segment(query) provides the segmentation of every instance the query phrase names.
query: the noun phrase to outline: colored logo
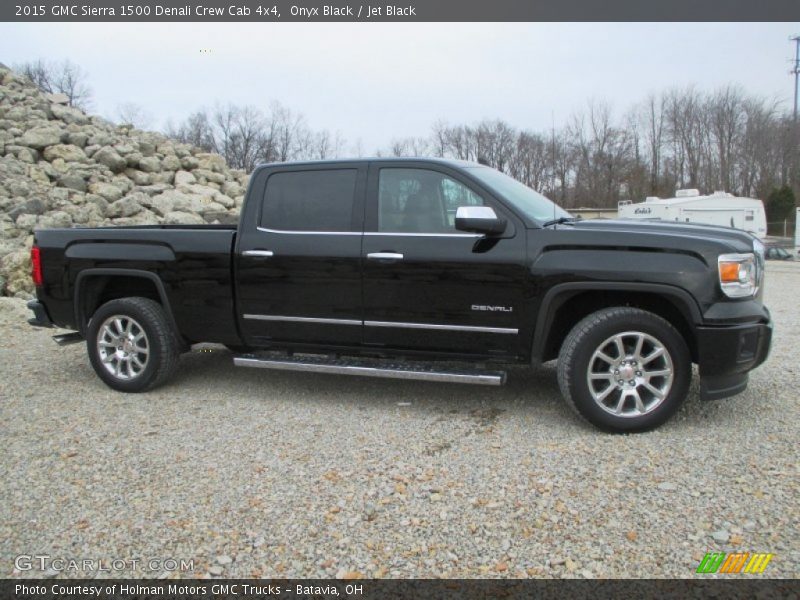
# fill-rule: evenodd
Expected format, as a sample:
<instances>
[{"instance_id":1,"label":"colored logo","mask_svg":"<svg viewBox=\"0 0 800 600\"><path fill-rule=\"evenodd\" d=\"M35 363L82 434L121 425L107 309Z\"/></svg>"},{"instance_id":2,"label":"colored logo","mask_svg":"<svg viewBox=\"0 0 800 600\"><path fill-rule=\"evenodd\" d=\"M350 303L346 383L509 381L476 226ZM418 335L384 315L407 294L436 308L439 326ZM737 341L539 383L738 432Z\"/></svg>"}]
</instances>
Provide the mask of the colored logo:
<instances>
[{"instance_id":1,"label":"colored logo","mask_svg":"<svg viewBox=\"0 0 800 600\"><path fill-rule=\"evenodd\" d=\"M774 555L771 553L754 553L744 552L727 554L723 552L706 553L699 565L696 572L705 574L712 573L763 573L769 563Z\"/></svg>"}]
</instances>

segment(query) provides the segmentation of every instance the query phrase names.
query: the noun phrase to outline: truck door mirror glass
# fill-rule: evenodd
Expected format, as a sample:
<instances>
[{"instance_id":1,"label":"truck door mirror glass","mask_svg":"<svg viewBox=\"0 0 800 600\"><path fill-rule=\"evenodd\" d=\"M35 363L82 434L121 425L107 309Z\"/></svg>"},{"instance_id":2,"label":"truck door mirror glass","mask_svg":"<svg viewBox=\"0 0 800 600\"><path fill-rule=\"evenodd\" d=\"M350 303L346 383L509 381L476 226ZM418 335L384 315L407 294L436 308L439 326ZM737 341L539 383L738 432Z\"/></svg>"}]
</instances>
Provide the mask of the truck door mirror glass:
<instances>
[{"instance_id":1,"label":"truck door mirror glass","mask_svg":"<svg viewBox=\"0 0 800 600\"><path fill-rule=\"evenodd\" d=\"M455 224L456 229L463 231L473 232L487 234L499 234L505 231L507 224L506 220L499 218L493 209L487 206L459 206L456 211Z\"/></svg>"}]
</instances>

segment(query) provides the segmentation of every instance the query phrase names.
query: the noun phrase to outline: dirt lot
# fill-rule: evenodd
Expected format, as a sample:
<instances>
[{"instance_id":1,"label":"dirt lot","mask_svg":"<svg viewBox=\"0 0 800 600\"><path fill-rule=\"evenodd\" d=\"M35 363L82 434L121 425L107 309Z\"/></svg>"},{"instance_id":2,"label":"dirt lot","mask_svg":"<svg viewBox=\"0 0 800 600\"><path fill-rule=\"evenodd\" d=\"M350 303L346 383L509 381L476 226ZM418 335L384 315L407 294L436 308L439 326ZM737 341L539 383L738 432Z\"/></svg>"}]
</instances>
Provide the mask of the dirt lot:
<instances>
[{"instance_id":1,"label":"dirt lot","mask_svg":"<svg viewBox=\"0 0 800 600\"><path fill-rule=\"evenodd\" d=\"M3 457L0 472L0 574L4 576L55 576L59 569L15 571L14 558L23 555L125 562L123 570L95 573L99 576L345 576L690 577L707 550L774 552L765 576L800 577L800 514L798 368L800 264L769 264L766 295L776 326L772 357L752 375L748 392L727 400L702 404L695 387L679 415L657 432L628 436L605 435L578 420L560 398L553 364L537 370L513 369L507 387L491 388L235 369L226 350L184 355L178 376L164 387L142 396L111 392L94 376L82 345L59 348L50 339L51 331L31 329L21 300L0 299L0 411ZM191 562L192 570L174 571L169 559ZM60 571L60 575L91 576L91 571Z\"/></svg>"}]
</instances>

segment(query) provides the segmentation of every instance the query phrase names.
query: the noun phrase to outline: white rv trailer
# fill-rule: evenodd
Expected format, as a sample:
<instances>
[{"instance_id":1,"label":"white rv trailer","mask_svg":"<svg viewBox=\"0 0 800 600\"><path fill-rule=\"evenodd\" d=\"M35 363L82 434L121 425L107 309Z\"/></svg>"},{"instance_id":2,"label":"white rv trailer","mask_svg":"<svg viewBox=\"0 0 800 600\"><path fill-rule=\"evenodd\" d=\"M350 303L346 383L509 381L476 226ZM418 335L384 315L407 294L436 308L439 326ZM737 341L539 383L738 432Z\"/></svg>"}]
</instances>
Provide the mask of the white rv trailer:
<instances>
[{"instance_id":1,"label":"white rv trailer","mask_svg":"<svg viewBox=\"0 0 800 600\"><path fill-rule=\"evenodd\" d=\"M622 218L643 219L657 219L661 220L726 226L744 230L760 238L764 238L767 233L767 223L762 200L734 196L725 192L717 191L709 195L700 195L697 189L677 190L675 198L647 197L644 202L635 204L630 201L621 201L618 205L618 216Z\"/></svg>"}]
</instances>

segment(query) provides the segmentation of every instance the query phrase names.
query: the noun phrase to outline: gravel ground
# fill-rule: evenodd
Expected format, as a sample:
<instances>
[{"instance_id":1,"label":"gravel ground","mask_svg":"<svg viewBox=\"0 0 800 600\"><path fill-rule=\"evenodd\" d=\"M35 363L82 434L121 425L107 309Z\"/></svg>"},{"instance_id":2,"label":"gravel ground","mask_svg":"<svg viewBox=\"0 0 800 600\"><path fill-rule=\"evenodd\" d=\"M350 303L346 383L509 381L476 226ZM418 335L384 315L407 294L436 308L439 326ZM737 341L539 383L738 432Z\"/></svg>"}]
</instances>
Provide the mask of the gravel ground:
<instances>
[{"instance_id":1,"label":"gravel ground","mask_svg":"<svg viewBox=\"0 0 800 600\"><path fill-rule=\"evenodd\" d=\"M178 376L163 388L141 396L113 393L94 376L82 345L59 348L50 339L51 331L30 329L22 301L0 298L0 413L3 456L0 473L0 576L53 576L54 571L14 571L13 557L22 554L93 560L171 558L193 561L194 569L181 576L288 577L691 577L707 550L774 552L766 574L775 577L800 577L800 503L797 339L800 334L800 264L769 264L766 299L777 322L772 357L752 377L748 391L732 399L702 404L696 386L678 416L656 432L625 436L603 434L578 420L560 398L553 364L536 370L514 369L505 388L494 388L235 369L226 350L200 351L184 356ZM179 574L140 564L117 575L154 577Z\"/></svg>"}]
</instances>

